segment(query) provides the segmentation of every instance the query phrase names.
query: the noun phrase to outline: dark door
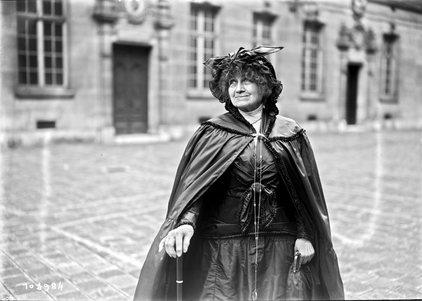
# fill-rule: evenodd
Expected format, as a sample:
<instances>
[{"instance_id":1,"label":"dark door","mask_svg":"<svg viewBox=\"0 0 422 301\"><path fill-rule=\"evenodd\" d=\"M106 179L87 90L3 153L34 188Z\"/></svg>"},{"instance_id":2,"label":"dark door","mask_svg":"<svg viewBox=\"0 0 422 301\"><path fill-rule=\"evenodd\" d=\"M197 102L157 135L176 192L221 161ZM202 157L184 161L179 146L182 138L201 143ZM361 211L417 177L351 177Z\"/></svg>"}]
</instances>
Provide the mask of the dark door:
<instances>
[{"instance_id":1,"label":"dark door","mask_svg":"<svg viewBox=\"0 0 422 301\"><path fill-rule=\"evenodd\" d=\"M349 64L348 67L347 88L346 109L346 120L347 124L356 124L357 110L358 81L360 65L354 64Z\"/></svg>"},{"instance_id":2,"label":"dark door","mask_svg":"<svg viewBox=\"0 0 422 301\"><path fill-rule=\"evenodd\" d=\"M147 133L148 128L148 70L149 48L137 46L114 44L113 47L113 120L115 129L117 134Z\"/></svg>"}]
</instances>

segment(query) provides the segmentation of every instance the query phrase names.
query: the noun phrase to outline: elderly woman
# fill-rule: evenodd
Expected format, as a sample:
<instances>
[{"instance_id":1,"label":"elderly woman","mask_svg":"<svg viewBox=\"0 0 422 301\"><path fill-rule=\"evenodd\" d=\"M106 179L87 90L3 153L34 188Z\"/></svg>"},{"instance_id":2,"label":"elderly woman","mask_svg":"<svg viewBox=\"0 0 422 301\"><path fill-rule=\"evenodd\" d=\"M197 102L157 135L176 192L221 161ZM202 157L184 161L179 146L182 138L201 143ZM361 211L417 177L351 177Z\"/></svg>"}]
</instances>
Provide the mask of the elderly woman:
<instances>
[{"instance_id":1,"label":"elderly woman","mask_svg":"<svg viewBox=\"0 0 422 301\"><path fill-rule=\"evenodd\" d=\"M328 214L312 149L304 130L292 119L278 116L277 99L282 90L282 84L277 80L274 68L265 56L282 49L282 47L259 47L249 50L242 48L230 55L208 59L204 64L212 70L211 93L224 104L228 112L203 123L190 140L179 166L169 204L166 219L153 243L141 273L134 300L175 300L175 257L184 254L183 266L184 278L183 288L184 300L286 300L287 278L295 252L301 253L300 263L309 267L312 288L311 297L317 299L344 299L344 293L336 255L332 246Z\"/></svg>"}]
</instances>

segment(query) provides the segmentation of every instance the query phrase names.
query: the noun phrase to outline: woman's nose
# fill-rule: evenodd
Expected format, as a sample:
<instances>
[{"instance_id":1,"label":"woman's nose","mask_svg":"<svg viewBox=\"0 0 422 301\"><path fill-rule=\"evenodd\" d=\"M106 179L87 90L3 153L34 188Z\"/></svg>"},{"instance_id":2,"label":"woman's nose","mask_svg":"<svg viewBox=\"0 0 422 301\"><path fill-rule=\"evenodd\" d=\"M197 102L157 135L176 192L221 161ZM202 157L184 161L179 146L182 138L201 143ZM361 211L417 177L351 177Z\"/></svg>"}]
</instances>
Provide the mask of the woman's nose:
<instances>
[{"instance_id":1,"label":"woman's nose","mask_svg":"<svg viewBox=\"0 0 422 301\"><path fill-rule=\"evenodd\" d=\"M238 81L235 92L237 93L241 93L245 91L245 89L243 83L244 82Z\"/></svg>"}]
</instances>

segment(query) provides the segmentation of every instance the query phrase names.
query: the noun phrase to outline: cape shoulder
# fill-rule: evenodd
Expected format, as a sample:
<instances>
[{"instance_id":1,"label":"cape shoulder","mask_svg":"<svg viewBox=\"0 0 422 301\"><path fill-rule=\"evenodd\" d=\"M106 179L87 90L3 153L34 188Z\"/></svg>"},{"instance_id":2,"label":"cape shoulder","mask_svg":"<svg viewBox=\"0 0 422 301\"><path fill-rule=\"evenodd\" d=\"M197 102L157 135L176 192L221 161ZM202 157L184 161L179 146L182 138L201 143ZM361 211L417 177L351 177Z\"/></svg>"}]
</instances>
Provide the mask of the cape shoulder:
<instances>
[{"instance_id":1,"label":"cape shoulder","mask_svg":"<svg viewBox=\"0 0 422 301\"><path fill-rule=\"evenodd\" d=\"M242 136L248 136L252 137L253 133L249 127L235 118L228 112L213 118L203 123L202 122L202 127L210 127L222 130L229 133Z\"/></svg>"},{"instance_id":2,"label":"cape shoulder","mask_svg":"<svg viewBox=\"0 0 422 301\"><path fill-rule=\"evenodd\" d=\"M270 141L280 140L285 141L291 141L296 139L302 136L306 131L294 120L290 118L283 116L277 116L275 123L270 135Z\"/></svg>"},{"instance_id":3,"label":"cape shoulder","mask_svg":"<svg viewBox=\"0 0 422 301\"><path fill-rule=\"evenodd\" d=\"M289 141L294 140L301 136L305 131L302 127L297 124L297 122L290 118L282 116L277 116L273 128L269 137L270 141L282 140L283 141ZM211 127L215 128L234 134L245 136L253 136L254 134L248 126L234 118L230 113L225 113L207 121L202 124L203 127Z\"/></svg>"}]
</instances>

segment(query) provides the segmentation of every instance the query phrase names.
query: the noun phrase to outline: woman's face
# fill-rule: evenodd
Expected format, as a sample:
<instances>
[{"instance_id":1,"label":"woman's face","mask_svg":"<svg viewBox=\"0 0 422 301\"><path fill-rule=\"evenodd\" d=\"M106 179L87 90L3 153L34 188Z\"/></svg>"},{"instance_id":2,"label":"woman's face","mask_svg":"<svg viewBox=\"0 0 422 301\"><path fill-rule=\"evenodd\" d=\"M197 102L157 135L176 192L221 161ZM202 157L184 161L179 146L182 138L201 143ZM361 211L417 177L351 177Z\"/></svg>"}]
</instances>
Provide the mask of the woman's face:
<instances>
[{"instance_id":1,"label":"woman's face","mask_svg":"<svg viewBox=\"0 0 422 301\"><path fill-rule=\"evenodd\" d=\"M257 84L251 81L240 76L235 76L229 80L229 86L228 90L229 94L232 104L240 110L247 112L252 111L256 109L261 105L262 101L262 95Z\"/></svg>"}]
</instances>

